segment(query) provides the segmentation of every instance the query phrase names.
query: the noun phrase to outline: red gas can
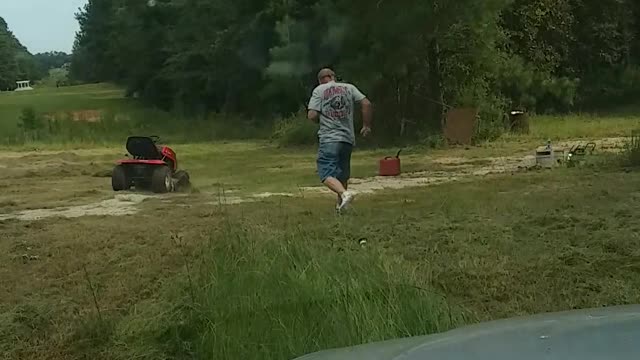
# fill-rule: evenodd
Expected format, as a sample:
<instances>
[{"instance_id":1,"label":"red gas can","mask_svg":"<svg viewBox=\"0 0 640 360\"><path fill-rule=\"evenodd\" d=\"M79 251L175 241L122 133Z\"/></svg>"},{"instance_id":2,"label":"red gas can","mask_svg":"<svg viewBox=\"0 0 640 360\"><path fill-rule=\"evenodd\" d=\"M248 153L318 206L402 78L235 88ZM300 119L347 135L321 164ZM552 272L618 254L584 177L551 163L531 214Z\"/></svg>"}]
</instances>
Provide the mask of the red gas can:
<instances>
[{"instance_id":1,"label":"red gas can","mask_svg":"<svg viewBox=\"0 0 640 360\"><path fill-rule=\"evenodd\" d=\"M379 161L379 176L396 176L400 175L401 171L401 164L399 156L400 152L399 150L397 154L394 158L389 156L384 158Z\"/></svg>"}]
</instances>

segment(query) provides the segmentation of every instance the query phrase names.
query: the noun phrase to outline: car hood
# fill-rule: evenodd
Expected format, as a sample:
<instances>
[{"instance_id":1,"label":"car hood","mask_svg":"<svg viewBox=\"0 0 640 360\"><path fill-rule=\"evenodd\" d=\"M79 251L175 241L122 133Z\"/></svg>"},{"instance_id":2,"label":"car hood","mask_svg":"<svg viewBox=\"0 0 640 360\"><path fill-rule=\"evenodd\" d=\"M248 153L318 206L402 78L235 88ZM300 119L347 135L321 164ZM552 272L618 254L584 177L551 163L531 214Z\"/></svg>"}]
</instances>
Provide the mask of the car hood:
<instances>
[{"instance_id":1,"label":"car hood","mask_svg":"<svg viewBox=\"0 0 640 360\"><path fill-rule=\"evenodd\" d=\"M357 359L378 360L521 360L601 360L610 359L623 360L640 359L640 305L569 311L508 319L468 326L440 334L387 341L341 349L329 350L300 357L295 360L353 360Z\"/></svg>"}]
</instances>

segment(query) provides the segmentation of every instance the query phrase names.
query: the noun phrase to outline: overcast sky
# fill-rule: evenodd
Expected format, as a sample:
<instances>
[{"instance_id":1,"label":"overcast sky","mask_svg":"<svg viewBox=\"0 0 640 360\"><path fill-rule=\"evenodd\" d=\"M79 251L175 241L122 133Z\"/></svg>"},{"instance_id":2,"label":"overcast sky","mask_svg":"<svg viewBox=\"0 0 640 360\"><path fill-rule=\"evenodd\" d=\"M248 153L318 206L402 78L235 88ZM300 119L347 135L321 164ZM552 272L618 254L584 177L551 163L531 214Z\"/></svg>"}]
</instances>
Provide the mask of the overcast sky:
<instances>
[{"instance_id":1,"label":"overcast sky","mask_svg":"<svg viewBox=\"0 0 640 360\"><path fill-rule=\"evenodd\" d=\"M51 51L63 51L70 53L73 45L75 34L78 29L78 25L74 15L80 7L84 6L88 0L0 0L0 16L4 18L10 29L20 41L32 53Z\"/></svg>"}]
</instances>

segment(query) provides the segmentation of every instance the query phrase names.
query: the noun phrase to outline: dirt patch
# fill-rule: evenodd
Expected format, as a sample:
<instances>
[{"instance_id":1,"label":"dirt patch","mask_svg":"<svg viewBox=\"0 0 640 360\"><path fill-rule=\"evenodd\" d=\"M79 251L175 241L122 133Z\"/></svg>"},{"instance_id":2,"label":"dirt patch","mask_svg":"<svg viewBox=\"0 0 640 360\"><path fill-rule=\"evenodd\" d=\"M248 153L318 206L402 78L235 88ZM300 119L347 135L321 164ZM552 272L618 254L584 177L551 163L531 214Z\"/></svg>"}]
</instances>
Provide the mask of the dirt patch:
<instances>
[{"instance_id":1,"label":"dirt patch","mask_svg":"<svg viewBox=\"0 0 640 360\"><path fill-rule=\"evenodd\" d=\"M105 200L91 204L77 206L61 207L50 209L42 209L26 210L9 214L0 214L0 221L13 220L32 221L55 217L76 218L86 216L121 216L134 214L138 212L137 205L153 196L138 194L120 194L111 199Z\"/></svg>"},{"instance_id":2,"label":"dirt patch","mask_svg":"<svg viewBox=\"0 0 640 360\"><path fill-rule=\"evenodd\" d=\"M217 200L208 203L214 205L232 205L245 203L258 202L258 201L274 197L294 197L296 194L288 193L275 193L266 192L262 193L253 194L246 196L217 196Z\"/></svg>"},{"instance_id":3,"label":"dirt patch","mask_svg":"<svg viewBox=\"0 0 640 360\"><path fill-rule=\"evenodd\" d=\"M53 121L58 121L64 119L69 119L76 122L88 122L93 123L102 121L103 112L100 110L81 110L79 111L60 112L54 113L49 113L42 115L46 120Z\"/></svg>"},{"instance_id":4,"label":"dirt patch","mask_svg":"<svg viewBox=\"0 0 640 360\"><path fill-rule=\"evenodd\" d=\"M387 177L355 178L350 181L350 188L358 193L369 194L386 189L401 189L411 187L429 186L452 182L475 176L486 176L492 174L498 174L514 172L524 170L535 166L535 156L530 155L523 157L505 157L487 158L480 161L476 159L454 158L445 158L435 159L433 162L440 165L446 165L450 167L447 171L424 171L404 174L397 177ZM301 189L305 192L319 192L323 193L330 192L328 189L321 187L307 187Z\"/></svg>"},{"instance_id":5,"label":"dirt patch","mask_svg":"<svg viewBox=\"0 0 640 360\"><path fill-rule=\"evenodd\" d=\"M361 194L370 194L387 189L401 189L411 187L429 186L458 181L468 178L521 171L535 167L535 155L520 157L500 157L479 159L451 158L435 159L432 163L449 167L445 170L431 170L409 173L396 177L389 177L353 178L350 182L350 189ZM230 196L216 196L218 199L208 204L215 205L231 205L254 202L264 199L275 197L295 197L301 195L331 193L328 189L322 186L300 187L300 194L286 193L273 193L267 192L242 196L238 195Z\"/></svg>"},{"instance_id":6,"label":"dirt patch","mask_svg":"<svg viewBox=\"0 0 640 360\"><path fill-rule=\"evenodd\" d=\"M258 200L255 198L249 198L237 196L225 196L223 197L218 197L215 201L209 202L209 205L236 205L238 204L255 202Z\"/></svg>"},{"instance_id":7,"label":"dirt patch","mask_svg":"<svg viewBox=\"0 0 640 360\"><path fill-rule=\"evenodd\" d=\"M466 178L516 172L535 167L536 163L535 154L522 156L496 157L471 159L462 157L446 157L433 159L433 164L445 166L445 171L424 171L409 173L396 177L353 178L350 183L350 188L359 193L369 194L386 189L401 189L409 187L429 186L462 180ZM574 145L592 142L596 143L596 152L619 152L623 150L629 138L619 137L594 140L578 140L562 142L552 144L555 148L568 150ZM331 191L323 187L307 187L301 189L306 192L315 192L326 193Z\"/></svg>"},{"instance_id":8,"label":"dirt patch","mask_svg":"<svg viewBox=\"0 0 640 360\"><path fill-rule=\"evenodd\" d=\"M258 202L262 200L274 197L294 197L297 195L290 193L277 193L266 192L262 193L251 194L246 196L233 195L235 196L227 196L226 194L222 196L216 195L216 200L208 203L211 205L233 205L245 203L249 203ZM225 192L229 194L229 191Z\"/></svg>"},{"instance_id":9,"label":"dirt patch","mask_svg":"<svg viewBox=\"0 0 640 360\"><path fill-rule=\"evenodd\" d=\"M473 159L458 157L443 157L439 158L433 160L433 163L448 166L475 166L488 165L492 163L492 158L481 158Z\"/></svg>"},{"instance_id":10,"label":"dirt patch","mask_svg":"<svg viewBox=\"0 0 640 360\"><path fill-rule=\"evenodd\" d=\"M27 161L37 159L40 157L44 158L54 156L61 156L68 159L71 158L77 159L77 157L98 156L112 155L116 157L119 153L117 149L103 148L96 149L79 149L71 151L51 150L45 150L31 149L27 151L0 151L0 160L18 159Z\"/></svg>"},{"instance_id":11,"label":"dirt patch","mask_svg":"<svg viewBox=\"0 0 640 360\"><path fill-rule=\"evenodd\" d=\"M616 153L623 151L630 140L630 138L626 137L617 137L613 138L607 138L595 140L591 140L587 139L583 140L575 140L559 142L556 144L552 143L553 148L560 148L568 151L573 146L580 144L584 145L591 142L595 143L596 147L595 151L612 152Z\"/></svg>"},{"instance_id":12,"label":"dirt patch","mask_svg":"<svg viewBox=\"0 0 640 360\"><path fill-rule=\"evenodd\" d=\"M280 197L290 197L294 196L293 194L289 193L276 193L264 192L266 193L261 193L252 195L253 198L261 198Z\"/></svg>"}]
</instances>

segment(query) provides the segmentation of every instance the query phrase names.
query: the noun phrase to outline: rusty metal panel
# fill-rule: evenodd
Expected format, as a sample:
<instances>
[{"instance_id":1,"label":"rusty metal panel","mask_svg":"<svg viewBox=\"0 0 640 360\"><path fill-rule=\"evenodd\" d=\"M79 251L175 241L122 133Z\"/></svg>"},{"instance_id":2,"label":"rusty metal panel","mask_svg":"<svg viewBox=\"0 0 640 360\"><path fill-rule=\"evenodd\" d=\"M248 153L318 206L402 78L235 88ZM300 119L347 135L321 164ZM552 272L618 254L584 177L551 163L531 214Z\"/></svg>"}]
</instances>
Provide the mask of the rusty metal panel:
<instances>
[{"instance_id":1,"label":"rusty metal panel","mask_svg":"<svg viewBox=\"0 0 640 360\"><path fill-rule=\"evenodd\" d=\"M448 111L445 117L445 121L443 129L445 139L451 144L459 144L464 145L471 144L477 122L478 109L474 108L456 108Z\"/></svg>"}]
</instances>

